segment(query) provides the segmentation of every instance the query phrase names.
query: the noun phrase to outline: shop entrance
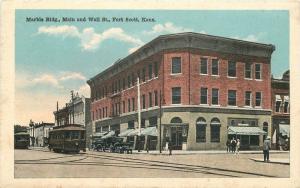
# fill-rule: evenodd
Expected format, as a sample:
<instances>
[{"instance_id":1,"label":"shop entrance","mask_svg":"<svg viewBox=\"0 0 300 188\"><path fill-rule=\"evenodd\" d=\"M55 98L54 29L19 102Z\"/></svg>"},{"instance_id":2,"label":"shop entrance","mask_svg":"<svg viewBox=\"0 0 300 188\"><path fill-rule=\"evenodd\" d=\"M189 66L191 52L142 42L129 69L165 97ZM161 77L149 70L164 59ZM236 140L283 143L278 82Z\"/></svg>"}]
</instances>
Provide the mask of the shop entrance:
<instances>
[{"instance_id":1,"label":"shop entrance","mask_svg":"<svg viewBox=\"0 0 300 188\"><path fill-rule=\"evenodd\" d=\"M175 150L181 150L182 148L183 139L182 132L183 132L182 130L182 126L172 126L171 129L171 138L170 142L171 140L172 149Z\"/></svg>"}]
</instances>

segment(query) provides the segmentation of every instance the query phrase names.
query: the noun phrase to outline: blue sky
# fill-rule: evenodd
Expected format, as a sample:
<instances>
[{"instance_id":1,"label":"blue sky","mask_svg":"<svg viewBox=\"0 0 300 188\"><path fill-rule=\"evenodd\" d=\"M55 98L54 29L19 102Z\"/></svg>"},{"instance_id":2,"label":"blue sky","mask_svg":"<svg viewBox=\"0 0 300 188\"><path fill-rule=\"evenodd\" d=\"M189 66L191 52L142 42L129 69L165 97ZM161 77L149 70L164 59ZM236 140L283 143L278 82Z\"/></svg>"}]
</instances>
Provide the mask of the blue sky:
<instances>
[{"instance_id":1,"label":"blue sky","mask_svg":"<svg viewBox=\"0 0 300 188\"><path fill-rule=\"evenodd\" d=\"M272 56L272 74L276 77L281 77L282 73L289 68L289 18L288 11L242 11L234 10L230 11L194 10L185 11L180 10L56 10L16 10L16 51L15 55L16 65L16 117L16 123L27 124L31 118L35 121L54 121L53 112L56 107L56 100L62 107L69 99L71 89L77 91L81 94L89 95L89 90L86 81L112 64L117 60L125 57L136 49L159 35L163 34L190 31L263 43L276 45L276 49ZM116 17L145 17L154 18L155 22L85 22L26 22L26 17L71 17L75 18L88 17L105 17L109 18Z\"/></svg>"}]
</instances>

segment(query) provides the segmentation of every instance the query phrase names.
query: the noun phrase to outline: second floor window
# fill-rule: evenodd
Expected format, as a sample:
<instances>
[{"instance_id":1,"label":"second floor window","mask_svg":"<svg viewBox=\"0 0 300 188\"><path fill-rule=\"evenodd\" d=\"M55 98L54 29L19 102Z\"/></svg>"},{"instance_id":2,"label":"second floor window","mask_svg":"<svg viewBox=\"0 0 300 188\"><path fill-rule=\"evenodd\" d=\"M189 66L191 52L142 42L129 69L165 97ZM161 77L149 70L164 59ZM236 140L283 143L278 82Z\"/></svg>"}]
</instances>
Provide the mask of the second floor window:
<instances>
[{"instance_id":1,"label":"second floor window","mask_svg":"<svg viewBox=\"0 0 300 188\"><path fill-rule=\"evenodd\" d=\"M156 91L154 91L154 105L157 106L158 106L158 92Z\"/></svg>"},{"instance_id":2,"label":"second floor window","mask_svg":"<svg viewBox=\"0 0 300 188\"><path fill-rule=\"evenodd\" d=\"M261 92L256 92L256 103L255 101L256 106L261 106L262 95Z\"/></svg>"},{"instance_id":3,"label":"second floor window","mask_svg":"<svg viewBox=\"0 0 300 188\"><path fill-rule=\"evenodd\" d=\"M212 69L211 67L212 71L212 75L219 75L219 63L218 59L212 59Z\"/></svg>"},{"instance_id":4,"label":"second floor window","mask_svg":"<svg viewBox=\"0 0 300 188\"><path fill-rule=\"evenodd\" d=\"M135 98L132 98L132 111L135 111Z\"/></svg>"},{"instance_id":5,"label":"second floor window","mask_svg":"<svg viewBox=\"0 0 300 188\"><path fill-rule=\"evenodd\" d=\"M181 88L179 87L175 87L173 88L172 89L172 104L180 104L181 102Z\"/></svg>"},{"instance_id":6,"label":"second floor window","mask_svg":"<svg viewBox=\"0 0 300 188\"><path fill-rule=\"evenodd\" d=\"M251 91L246 91L245 94L245 106L251 106Z\"/></svg>"},{"instance_id":7,"label":"second floor window","mask_svg":"<svg viewBox=\"0 0 300 188\"><path fill-rule=\"evenodd\" d=\"M149 92L149 107L152 107L152 94L153 93Z\"/></svg>"},{"instance_id":8,"label":"second floor window","mask_svg":"<svg viewBox=\"0 0 300 188\"><path fill-rule=\"evenodd\" d=\"M146 103L145 99L145 95L142 95L142 109L145 109L146 107L145 101Z\"/></svg>"},{"instance_id":9,"label":"second floor window","mask_svg":"<svg viewBox=\"0 0 300 188\"><path fill-rule=\"evenodd\" d=\"M228 64L228 76L231 77L236 77L236 62L232 61L229 61Z\"/></svg>"},{"instance_id":10,"label":"second floor window","mask_svg":"<svg viewBox=\"0 0 300 188\"><path fill-rule=\"evenodd\" d=\"M155 62L154 65L154 76L157 77L158 77L158 62Z\"/></svg>"},{"instance_id":11,"label":"second floor window","mask_svg":"<svg viewBox=\"0 0 300 188\"><path fill-rule=\"evenodd\" d=\"M208 63L207 58L201 58L200 65L200 74L208 74L207 67L208 67L207 63L208 65L207 61Z\"/></svg>"},{"instance_id":12,"label":"second floor window","mask_svg":"<svg viewBox=\"0 0 300 188\"><path fill-rule=\"evenodd\" d=\"M212 91L212 105L218 105L219 103L219 89L215 88L213 88Z\"/></svg>"},{"instance_id":13,"label":"second floor window","mask_svg":"<svg viewBox=\"0 0 300 188\"><path fill-rule=\"evenodd\" d=\"M176 74L181 73L181 57L173 57L172 60L172 74Z\"/></svg>"},{"instance_id":14,"label":"second floor window","mask_svg":"<svg viewBox=\"0 0 300 188\"><path fill-rule=\"evenodd\" d=\"M228 93L228 105L235 106L236 106L236 90L229 90Z\"/></svg>"},{"instance_id":15,"label":"second floor window","mask_svg":"<svg viewBox=\"0 0 300 188\"><path fill-rule=\"evenodd\" d=\"M255 79L261 79L261 64L255 64Z\"/></svg>"},{"instance_id":16,"label":"second floor window","mask_svg":"<svg viewBox=\"0 0 300 188\"><path fill-rule=\"evenodd\" d=\"M245 63L245 78L250 78L251 80L252 76L252 67L251 63Z\"/></svg>"},{"instance_id":17,"label":"second floor window","mask_svg":"<svg viewBox=\"0 0 300 188\"><path fill-rule=\"evenodd\" d=\"M201 88L201 99L200 103L203 104L207 104L207 88Z\"/></svg>"},{"instance_id":18,"label":"second floor window","mask_svg":"<svg viewBox=\"0 0 300 188\"><path fill-rule=\"evenodd\" d=\"M146 71L144 67L142 70L142 82L145 82L146 78Z\"/></svg>"},{"instance_id":19,"label":"second floor window","mask_svg":"<svg viewBox=\"0 0 300 188\"><path fill-rule=\"evenodd\" d=\"M128 112L132 111L131 110L130 99L128 99Z\"/></svg>"},{"instance_id":20,"label":"second floor window","mask_svg":"<svg viewBox=\"0 0 300 188\"><path fill-rule=\"evenodd\" d=\"M152 79L152 73L153 71L152 64L149 64L148 67L148 78L151 79Z\"/></svg>"}]
</instances>

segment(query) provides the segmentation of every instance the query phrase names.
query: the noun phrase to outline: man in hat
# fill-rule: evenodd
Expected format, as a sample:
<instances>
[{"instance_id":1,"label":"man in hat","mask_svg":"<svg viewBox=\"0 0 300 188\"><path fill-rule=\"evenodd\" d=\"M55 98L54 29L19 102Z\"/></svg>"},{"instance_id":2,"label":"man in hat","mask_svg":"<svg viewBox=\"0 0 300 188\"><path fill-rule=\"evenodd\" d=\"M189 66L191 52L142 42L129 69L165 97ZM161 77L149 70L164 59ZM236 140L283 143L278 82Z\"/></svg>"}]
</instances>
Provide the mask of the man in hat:
<instances>
[{"instance_id":1,"label":"man in hat","mask_svg":"<svg viewBox=\"0 0 300 188\"><path fill-rule=\"evenodd\" d=\"M269 135L264 141L263 146L264 161L265 163L266 161L269 162L269 151L271 148L271 142L270 138L271 139Z\"/></svg>"}]
</instances>

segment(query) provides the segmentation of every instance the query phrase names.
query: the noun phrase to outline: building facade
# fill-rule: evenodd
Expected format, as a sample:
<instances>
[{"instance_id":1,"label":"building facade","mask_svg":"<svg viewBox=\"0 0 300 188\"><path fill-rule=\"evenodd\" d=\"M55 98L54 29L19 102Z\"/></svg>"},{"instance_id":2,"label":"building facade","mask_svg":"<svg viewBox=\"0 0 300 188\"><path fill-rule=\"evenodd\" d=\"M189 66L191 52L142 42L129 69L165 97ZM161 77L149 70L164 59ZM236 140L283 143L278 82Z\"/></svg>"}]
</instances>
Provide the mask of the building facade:
<instances>
[{"instance_id":1,"label":"building facade","mask_svg":"<svg viewBox=\"0 0 300 188\"><path fill-rule=\"evenodd\" d=\"M87 98L83 96L79 96L78 92L63 108L59 109L57 103L57 110L53 112L55 119L55 126L59 126L71 124L75 124L82 125L86 130L86 138L87 146L91 145L90 144L90 140L89 138L92 133L91 121L90 106L91 103L90 98Z\"/></svg>"},{"instance_id":2,"label":"building facade","mask_svg":"<svg viewBox=\"0 0 300 188\"><path fill-rule=\"evenodd\" d=\"M289 88L289 71L286 71L283 75L281 79L278 79L272 78L272 110L273 108L272 115L272 141L274 145L275 148L280 149L281 145L285 144L286 140L289 140L290 134L289 136L290 124L290 106L289 93L290 95Z\"/></svg>"},{"instance_id":3,"label":"building facade","mask_svg":"<svg viewBox=\"0 0 300 188\"><path fill-rule=\"evenodd\" d=\"M49 133L49 131L53 128L54 124L55 123L44 123L46 122L39 123L35 123L32 121L30 121L29 126L27 131L30 135L30 146L39 147L44 147L48 145Z\"/></svg>"},{"instance_id":4,"label":"building facade","mask_svg":"<svg viewBox=\"0 0 300 188\"><path fill-rule=\"evenodd\" d=\"M138 127L137 101L137 77L140 81L141 121L141 127L155 126L161 135L155 138L150 137L150 142L155 144L157 150L160 142L164 148L168 142L175 149L197 150L214 149L224 149L228 138L233 136L241 139L242 148L256 148L261 146L263 141L263 133L270 135L271 129L271 84L270 70L271 56L275 46L195 33L181 33L179 34L163 35L158 37L123 59L119 60L110 67L87 81L91 89L91 109L93 132L101 132L111 130L118 132L123 132L128 129ZM142 149L148 141L147 137L141 139ZM136 138L129 138L136 144Z\"/></svg>"}]
</instances>

